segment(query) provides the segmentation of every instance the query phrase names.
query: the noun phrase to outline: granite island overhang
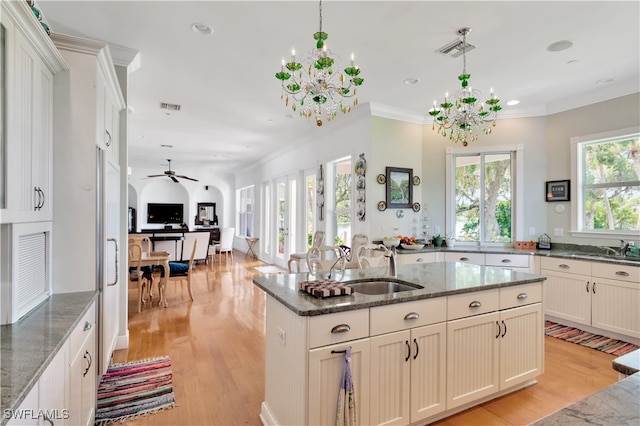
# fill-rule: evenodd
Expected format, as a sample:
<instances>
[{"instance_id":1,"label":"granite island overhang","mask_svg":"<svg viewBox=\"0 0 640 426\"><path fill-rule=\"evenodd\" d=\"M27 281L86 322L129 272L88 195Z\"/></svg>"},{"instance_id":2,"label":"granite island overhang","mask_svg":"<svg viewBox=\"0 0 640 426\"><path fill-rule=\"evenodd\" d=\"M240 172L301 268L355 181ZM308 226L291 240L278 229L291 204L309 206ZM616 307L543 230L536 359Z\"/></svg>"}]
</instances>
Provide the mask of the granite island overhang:
<instances>
[{"instance_id":1,"label":"granite island overhang","mask_svg":"<svg viewBox=\"0 0 640 426\"><path fill-rule=\"evenodd\" d=\"M382 295L369 295L358 293L321 299L300 291L297 284L303 281L310 281L328 278L326 273L272 274L255 277L253 283L299 316L312 316L371 307L412 301L523 284L546 280L543 276L506 269L458 262L437 262L412 265L398 265L397 270L397 277L392 278L398 282L421 286L419 289ZM370 269L347 269L342 272L333 272L331 279L345 283L353 283L389 277L385 269L380 268Z\"/></svg>"}]
</instances>

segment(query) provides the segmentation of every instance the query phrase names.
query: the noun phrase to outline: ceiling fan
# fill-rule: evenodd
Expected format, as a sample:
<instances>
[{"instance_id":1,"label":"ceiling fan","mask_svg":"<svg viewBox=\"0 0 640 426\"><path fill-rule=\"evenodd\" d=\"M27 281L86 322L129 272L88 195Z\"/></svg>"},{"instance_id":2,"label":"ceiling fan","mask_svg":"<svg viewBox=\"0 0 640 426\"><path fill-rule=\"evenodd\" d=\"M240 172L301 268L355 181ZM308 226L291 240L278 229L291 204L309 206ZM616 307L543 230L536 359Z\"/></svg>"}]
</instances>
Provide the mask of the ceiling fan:
<instances>
[{"instance_id":1,"label":"ceiling fan","mask_svg":"<svg viewBox=\"0 0 640 426\"><path fill-rule=\"evenodd\" d=\"M171 171L171 159L168 159L169 167L163 174L152 175L148 175L147 178L154 177L161 177L166 176L168 177L176 183L179 183L178 178L187 179L193 181L199 181L196 179L192 178L182 175L176 175L175 171Z\"/></svg>"}]
</instances>

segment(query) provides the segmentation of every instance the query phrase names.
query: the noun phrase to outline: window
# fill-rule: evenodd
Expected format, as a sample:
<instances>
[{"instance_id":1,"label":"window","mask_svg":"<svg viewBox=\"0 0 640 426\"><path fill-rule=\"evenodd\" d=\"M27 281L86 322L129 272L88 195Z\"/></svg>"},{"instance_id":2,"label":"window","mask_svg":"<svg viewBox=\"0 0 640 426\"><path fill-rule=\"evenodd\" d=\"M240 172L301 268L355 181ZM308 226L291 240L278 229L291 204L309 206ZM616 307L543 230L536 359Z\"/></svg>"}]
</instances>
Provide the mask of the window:
<instances>
[{"instance_id":1,"label":"window","mask_svg":"<svg viewBox=\"0 0 640 426\"><path fill-rule=\"evenodd\" d=\"M272 207L271 202L271 186L267 181L263 186L263 197L264 201L263 208L263 224L262 228L263 230L262 241L263 251L267 256L271 251L271 211Z\"/></svg>"},{"instance_id":2,"label":"window","mask_svg":"<svg viewBox=\"0 0 640 426\"><path fill-rule=\"evenodd\" d=\"M352 207L351 198L352 188L351 184L352 180L352 162L350 157L338 160L334 162L334 190L335 196L334 213L334 227L335 231L334 242L337 245L351 245L351 239Z\"/></svg>"},{"instance_id":3,"label":"window","mask_svg":"<svg viewBox=\"0 0 640 426\"><path fill-rule=\"evenodd\" d=\"M458 242L480 244L509 244L514 240L518 231L515 226L518 221L515 206L520 204L516 198L518 184L522 179L517 177L516 170L523 170L517 165L522 161L521 148L504 147L477 152L447 150L448 154L447 175L447 218L446 237L454 236Z\"/></svg>"},{"instance_id":4,"label":"window","mask_svg":"<svg viewBox=\"0 0 640 426\"><path fill-rule=\"evenodd\" d=\"M238 204L237 208L238 214L238 228L237 235L243 237L253 237L253 225L254 197L254 185L240 189L238 192Z\"/></svg>"},{"instance_id":5,"label":"window","mask_svg":"<svg viewBox=\"0 0 640 426\"><path fill-rule=\"evenodd\" d=\"M629 134L632 129L625 129L607 134L593 135L571 139L574 160L572 169L575 182L574 189L576 194L575 207L572 213L574 231L608 236L633 235L637 236L640 229L640 135L637 130Z\"/></svg>"},{"instance_id":6,"label":"window","mask_svg":"<svg viewBox=\"0 0 640 426\"><path fill-rule=\"evenodd\" d=\"M307 245L307 249L311 247L313 235L315 231L315 214L314 214L316 207L316 176L313 172L305 176L305 226Z\"/></svg>"}]
</instances>

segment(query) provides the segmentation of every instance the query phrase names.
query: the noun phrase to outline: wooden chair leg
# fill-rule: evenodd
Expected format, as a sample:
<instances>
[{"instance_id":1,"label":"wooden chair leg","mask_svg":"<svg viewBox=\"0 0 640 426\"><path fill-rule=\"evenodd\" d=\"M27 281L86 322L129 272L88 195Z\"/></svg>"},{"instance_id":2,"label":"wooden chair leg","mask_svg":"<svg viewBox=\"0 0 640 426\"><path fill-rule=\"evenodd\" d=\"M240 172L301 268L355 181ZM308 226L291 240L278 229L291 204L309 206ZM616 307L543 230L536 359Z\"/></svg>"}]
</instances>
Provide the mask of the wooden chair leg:
<instances>
[{"instance_id":1,"label":"wooden chair leg","mask_svg":"<svg viewBox=\"0 0 640 426\"><path fill-rule=\"evenodd\" d=\"M189 294L191 301L194 301L193 293L192 292L191 279L191 275L190 273L187 277L187 285Z\"/></svg>"}]
</instances>

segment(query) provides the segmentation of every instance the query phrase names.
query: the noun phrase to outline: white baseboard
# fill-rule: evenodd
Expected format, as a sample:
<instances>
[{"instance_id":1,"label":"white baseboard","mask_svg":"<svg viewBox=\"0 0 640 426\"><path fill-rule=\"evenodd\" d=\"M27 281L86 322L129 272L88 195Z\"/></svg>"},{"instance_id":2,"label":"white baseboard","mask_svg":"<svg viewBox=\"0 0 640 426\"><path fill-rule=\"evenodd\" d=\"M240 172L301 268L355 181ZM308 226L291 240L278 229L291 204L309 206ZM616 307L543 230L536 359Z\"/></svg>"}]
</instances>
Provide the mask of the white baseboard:
<instances>
[{"instance_id":1,"label":"white baseboard","mask_svg":"<svg viewBox=\"0 0 640 426\"><path fill-rule=\"evenodd\" d=\"M118 336L116 341L115 350L126 349L129 347L129 330L127 329L125 335L120 335Z\"/></svg>"}]
</instances>

